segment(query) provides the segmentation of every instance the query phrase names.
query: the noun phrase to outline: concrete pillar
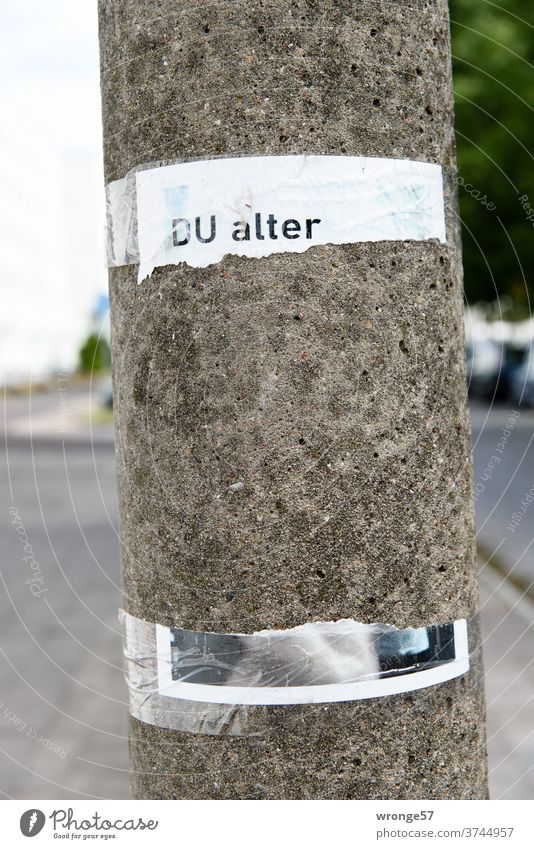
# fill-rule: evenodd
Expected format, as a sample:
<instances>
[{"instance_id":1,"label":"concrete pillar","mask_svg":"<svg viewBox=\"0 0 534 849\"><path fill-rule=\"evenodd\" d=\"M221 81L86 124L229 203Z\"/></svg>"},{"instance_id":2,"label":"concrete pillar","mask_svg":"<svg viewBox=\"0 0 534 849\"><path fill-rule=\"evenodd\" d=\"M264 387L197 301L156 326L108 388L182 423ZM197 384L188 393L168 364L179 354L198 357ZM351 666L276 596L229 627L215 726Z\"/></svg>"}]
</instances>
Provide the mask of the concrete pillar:
<instances>
[{"instance_id":1,"label":"concrete pillar","mask_svg":"<svg viewBox=\"0 0 534 849\"><path fill-rule=\"evenodd\" d=\"M462 318L463 296L457 216L447 0L405 2L300 0L288 3L120 0L99 0L106 181L116 180L141 163L256 154L349 154L426 160L445 166L449 242L387 242L315 247L302 254L281 254L261 260L231 257L210 268L163 267L138 286L135 267L113 268L110 278L124 608L147 621L201 631L248 632L344 618L410 627L474 616L478 608L471 487L470 433L466 407ZM469 675L400 697L325 705L260 708L262 732L255 736L187 734L131 720L133 792L136 798L485 798L486 784L483 693L479 655L475 650Z\"/></svg>"}]
</instances>

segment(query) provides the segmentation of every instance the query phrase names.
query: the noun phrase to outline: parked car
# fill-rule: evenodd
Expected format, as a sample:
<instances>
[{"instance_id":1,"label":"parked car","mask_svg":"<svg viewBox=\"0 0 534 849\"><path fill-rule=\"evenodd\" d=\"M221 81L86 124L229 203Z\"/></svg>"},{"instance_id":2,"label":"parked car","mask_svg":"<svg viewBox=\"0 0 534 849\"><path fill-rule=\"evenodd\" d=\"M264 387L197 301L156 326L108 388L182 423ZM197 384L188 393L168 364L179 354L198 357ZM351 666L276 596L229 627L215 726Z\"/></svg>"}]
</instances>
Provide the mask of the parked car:
<instances>
[{"instance_id":1,"label":"parked car","mask_svg":"<svg viewBox=\"0 0 534 849\"><path fill-rule=\"evenodd\" d=\"M466 345L466 351L469 394L474 397L478 397L491 400L507 400L510 395L512 382L525 357L525 349L509 344L504 345L492 339L472 340Z\"/></svg>"},{"instance_id":2,"label":"parked car","mask_svg":"<svg viewBox=\"0 0 534 849\"><path fill-rule=\"evenodd\" d=\"M516 406L534 407L534 352L529 351L527 356L524 357L523 361L513 374L510 387L510 400Z\"/></svg>"},{"instance_id":3,"label":"parked car","mask_svg":"<svg viewBox=\"0 0 534 849\"><path fill-rule=\"evenodd\" d=\"M473 340L467 344L466 349L468 384L469 394L475 397L490 398L494 397L501 376L501 372L504 366L504 359L503 346L492 340Z\"/></svg>"}]
</instances>

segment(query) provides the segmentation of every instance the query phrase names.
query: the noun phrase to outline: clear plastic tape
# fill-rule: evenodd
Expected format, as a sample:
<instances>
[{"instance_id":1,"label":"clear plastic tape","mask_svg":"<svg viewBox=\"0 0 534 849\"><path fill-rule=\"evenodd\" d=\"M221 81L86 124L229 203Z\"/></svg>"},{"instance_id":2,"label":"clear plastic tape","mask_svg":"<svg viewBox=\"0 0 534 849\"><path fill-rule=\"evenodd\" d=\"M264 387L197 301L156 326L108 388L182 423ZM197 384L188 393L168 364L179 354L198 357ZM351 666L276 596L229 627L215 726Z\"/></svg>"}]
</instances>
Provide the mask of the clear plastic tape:
<instances>
[{"instance_id":1,"label":"clear plastic tape","mask_svg":"<svg viewBox=\"0 0 534 849\"><path fill-rule=\"evenodd\" d=\"M174 164L170 161L154 161L141 164L128 171L125 177L108 183L105 188L106 204L106 233L107 261L108 267L116 267L140 263L138 235L137 174L142 171L151 171Z\"/></svg>"},{"instance_id":2,"label":"clear plastic tape","mask_svg":"<svg viewBox=\"0 0 534 849\"><path fill-rule=\"evenodd\" d=\"M284 630L266 630L248 634L224 634L191 631L147 622L121 610L119 615L124 631L124 650L131 715L144 722L157 726L196 733L244 735L254 733L253 708L269 706L323 704L392 696L436 685L468 673L470 666L470 639L467 619L415 628L399 629L387 624L365 624L346 619L330 622L315 622Z\"/></svg>"},{"instance_id":3,"label":"clear plastic tape","mask_svg":"<svg viewBox=\"0 0 534 849\"><path fill-rule=\"evenodd\" d=\"M126 177L107 185L108 263L111 267L139 263L138 281L148 277L156 267L184 263L192 267L205 267L218 263L227 255L261 258L276 253L302 253L312 246L390 240L446 240L445 207L442 166L434 163L392 158L317 155L223 157L183 162L156 162L141 165L129 172Z\"/></svg>"}]
</instances>

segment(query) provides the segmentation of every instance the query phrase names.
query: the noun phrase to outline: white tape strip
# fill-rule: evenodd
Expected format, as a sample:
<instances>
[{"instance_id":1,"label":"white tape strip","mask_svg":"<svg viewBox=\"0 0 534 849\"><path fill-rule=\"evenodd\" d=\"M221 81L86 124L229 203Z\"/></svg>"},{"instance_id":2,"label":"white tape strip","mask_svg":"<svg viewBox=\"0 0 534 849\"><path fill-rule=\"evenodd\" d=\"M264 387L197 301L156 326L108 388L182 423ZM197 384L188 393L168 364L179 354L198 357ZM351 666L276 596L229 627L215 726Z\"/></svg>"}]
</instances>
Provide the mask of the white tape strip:
<instances>
[{"instance_id":1,"label":"white tape strip","mask_svg":"<svg viewBox=\"0 0 534 849\"><path fill-rule=\"evenodd\" d=\"M389 240L446 240L442 170L438 164L397 159L342 156L309 156L301 155L230 158L196 161L140 170L124 180L108 185L108 219L110 226L110 265L118 265L139 260L139 280L145 279L158 266L183 263L193 267L204 267L220 262L226 254L258 258L277 253L301 253L313 246ZM137 219L137 233L131 233Z\"/></svg>"}]
</instances>

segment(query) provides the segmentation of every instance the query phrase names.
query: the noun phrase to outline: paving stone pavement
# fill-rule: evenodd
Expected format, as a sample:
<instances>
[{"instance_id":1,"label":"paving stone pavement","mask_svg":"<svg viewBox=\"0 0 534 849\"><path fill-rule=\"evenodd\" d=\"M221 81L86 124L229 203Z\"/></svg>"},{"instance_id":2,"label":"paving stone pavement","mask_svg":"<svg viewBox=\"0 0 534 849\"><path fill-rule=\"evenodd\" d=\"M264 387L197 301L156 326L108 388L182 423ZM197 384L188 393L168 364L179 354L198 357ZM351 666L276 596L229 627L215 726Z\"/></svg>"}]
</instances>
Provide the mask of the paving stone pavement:
<instances>
[{"instance_id":1,"label":"paving stone pavement","mask_svg":"<svg viewBox=\"0 0 534 849\"><path fill-rule=\"evenodd\" d=\"M488 732L488 749L490 769L490 792L493 799L534 799L534 605L490 567L482 565L480 574L481 594L481 616L484 645Z\"/></svg>"}]
</instances>

